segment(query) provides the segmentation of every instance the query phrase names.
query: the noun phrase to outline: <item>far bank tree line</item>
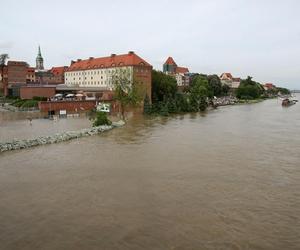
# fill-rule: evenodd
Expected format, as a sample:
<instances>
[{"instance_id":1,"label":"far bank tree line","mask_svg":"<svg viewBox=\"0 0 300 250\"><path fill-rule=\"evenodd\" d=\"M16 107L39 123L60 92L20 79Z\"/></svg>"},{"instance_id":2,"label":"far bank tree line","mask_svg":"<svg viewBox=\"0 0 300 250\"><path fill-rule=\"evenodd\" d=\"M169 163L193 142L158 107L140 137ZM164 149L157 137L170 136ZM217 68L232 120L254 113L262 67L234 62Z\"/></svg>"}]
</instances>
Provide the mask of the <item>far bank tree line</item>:
<instances>
[{"instance_id":1,"label":"far bank tree line","mask_svg":"<svg viewBox=\"0 0 300 250\"><path fill-rule=\"evenodd\" d=\"M190 86L185 87L182 91L178 90L176 79L159 71L153 70L152 73L152 104L150 104L150 100L147 96L144 101L144 113L149 114L156 114L167 115L172 113L191 112L205 111L207 107L211 104L214 97L228 96L229 94L234 95L238 98L247 100L263 98L267 98L275 95L279 93L286 94L290 93L288 89L282 88L276 88L266 91L261 84L252 80L252 77L247 77L247 79L242 80L238 89L233 92L227 85L223 85L218 75L211 75L197 74L192 77Z\"/></svg>"}]
</instances>

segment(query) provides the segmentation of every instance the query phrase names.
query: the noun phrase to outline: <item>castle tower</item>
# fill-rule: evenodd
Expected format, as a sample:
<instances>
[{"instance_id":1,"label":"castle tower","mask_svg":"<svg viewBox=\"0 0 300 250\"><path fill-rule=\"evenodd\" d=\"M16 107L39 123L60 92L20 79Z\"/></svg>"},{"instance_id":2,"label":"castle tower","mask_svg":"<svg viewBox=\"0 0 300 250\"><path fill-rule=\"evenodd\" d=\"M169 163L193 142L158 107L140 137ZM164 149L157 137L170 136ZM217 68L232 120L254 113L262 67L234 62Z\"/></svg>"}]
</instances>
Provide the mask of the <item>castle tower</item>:
<instances>
[{"instance_id":1,"label":"castle tower","mask_svg":"<svg viewBox=\"0 0 300 250\"><path fill-rule=\"evenodd\" d=\"M163 67L163 72L165 73L169 73L174 74L176 71L177 65L172 57L168 57L168 58L164 64Z\"/></svg>"},{"instance_id":2,"label":"castle tower","mask_svg":"<svg viewBox=\"0 0 300 250\"><path fill-rule=\"evenodd\" d=\"M36 58L36 70L44 70L43 59L42 55L41 54L40 45L38 48L38 54Z\"/></svg>"}]
</instances>

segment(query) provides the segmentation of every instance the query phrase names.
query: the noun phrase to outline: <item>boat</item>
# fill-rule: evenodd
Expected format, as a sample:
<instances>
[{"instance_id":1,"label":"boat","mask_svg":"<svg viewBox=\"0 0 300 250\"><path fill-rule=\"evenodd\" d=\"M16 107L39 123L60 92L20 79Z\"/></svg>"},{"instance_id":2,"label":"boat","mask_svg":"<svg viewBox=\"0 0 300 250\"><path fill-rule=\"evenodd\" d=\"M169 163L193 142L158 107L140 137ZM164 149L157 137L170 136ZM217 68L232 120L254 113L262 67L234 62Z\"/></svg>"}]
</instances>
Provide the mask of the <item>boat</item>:
<instances>
[{"instance_id":1,"label":"boat","mask_svg":"<svg viewBox=\"0 0 300 250\"><path fill-rule=\"evenodd\" d=\"M282 106L288 107L289 106L296 104L296 100L295 102L292 98L286 98L282 100Z\"/></svg>"},{"instance_id":2,"label":"boat","mask_svg":"<svg viewBox=\"0 0 300 250\"><path fill-rule=\"evenodd\" d=\"M291 97L292 101L297 102L298 102L298 100L296 96L296 95L293 94Z\"/></svg>"}]
</instances>

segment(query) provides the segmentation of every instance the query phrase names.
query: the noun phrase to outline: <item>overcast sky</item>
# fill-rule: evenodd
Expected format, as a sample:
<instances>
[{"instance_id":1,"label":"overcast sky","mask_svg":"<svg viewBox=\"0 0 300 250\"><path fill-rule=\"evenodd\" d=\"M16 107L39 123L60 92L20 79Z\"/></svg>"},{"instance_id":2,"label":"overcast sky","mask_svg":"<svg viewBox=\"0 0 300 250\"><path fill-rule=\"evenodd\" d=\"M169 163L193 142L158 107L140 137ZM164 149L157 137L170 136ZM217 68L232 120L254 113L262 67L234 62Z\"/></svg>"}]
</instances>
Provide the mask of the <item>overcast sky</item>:
<instances>
[{"instance_id":1,"label":"overcast sky","mask_svg":"<svg viewBox=\"0 0 300 250\"><path fill-rule=\"evenodd\" d=\"M94 0L66 1L0 0L1 11L0 20L0 53L8 53L11 59L26 61L34 66L38 47L40 43L46 67L69 65L72 59L105 56L115 53L120 54L133 50L157 69L161 69L163 62L171 55L179 66L187 66L191 72L199 72L209 74L215 73L219 75L223 72L231 72L234 76L243 78L249 75L261 83L270 82L290 88L300 88L300 0L181 0L154 0L150 1L134 0Z\"/></svg>"}]
</instances>

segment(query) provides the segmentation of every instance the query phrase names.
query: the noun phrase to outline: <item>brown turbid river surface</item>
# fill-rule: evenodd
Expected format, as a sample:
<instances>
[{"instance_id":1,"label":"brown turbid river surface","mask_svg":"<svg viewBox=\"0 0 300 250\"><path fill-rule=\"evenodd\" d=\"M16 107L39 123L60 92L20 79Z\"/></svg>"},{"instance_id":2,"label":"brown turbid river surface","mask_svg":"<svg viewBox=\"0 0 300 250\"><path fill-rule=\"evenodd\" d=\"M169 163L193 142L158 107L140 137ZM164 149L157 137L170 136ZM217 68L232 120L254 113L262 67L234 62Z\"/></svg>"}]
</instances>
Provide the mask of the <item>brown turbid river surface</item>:
<instances>
[{"instance_id":1,"label":"brown turbid river surface","mask_svg":"<svg viewBox=\"0 0 300 250\"><path fill-rule=\"evenodd\" d=\"M284 109L278 100L274 99L255 104L222 107L204 114L189 114L163 118L144 118L140 116L133 117L126 126L95 136L17 151L0 153L0 249L73 249L151 249L294 249L300 249L300 103ZM29 137L71 129L79 129L90 124L85 118L62 119L56 122L40 119L33 120L31 127L23 117L17 120L18 114L12 116L0 111L0 141L6 141L15 137Z\"/></svg>"}]
</instances>

